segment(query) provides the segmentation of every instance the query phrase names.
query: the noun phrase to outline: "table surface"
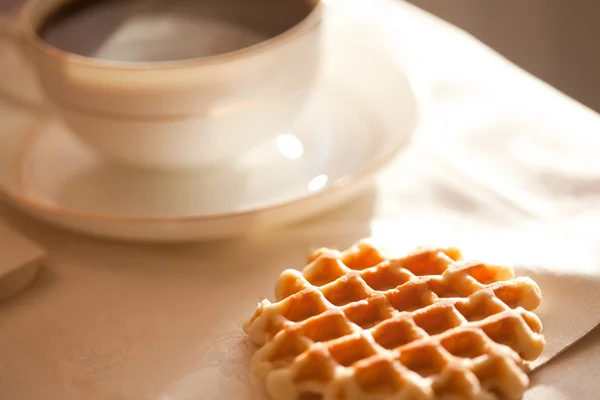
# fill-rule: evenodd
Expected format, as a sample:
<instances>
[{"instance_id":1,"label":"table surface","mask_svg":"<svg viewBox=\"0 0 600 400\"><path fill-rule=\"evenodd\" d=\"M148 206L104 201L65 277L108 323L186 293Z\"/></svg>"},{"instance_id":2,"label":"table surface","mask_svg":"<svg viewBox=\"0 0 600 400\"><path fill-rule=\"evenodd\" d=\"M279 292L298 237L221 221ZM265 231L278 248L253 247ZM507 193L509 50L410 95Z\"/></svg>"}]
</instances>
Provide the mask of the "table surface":
<instances>
[{"instance_id":1,"label":"table surface","mask_svg":"<svg viewBox=\"0 0 600 400\"><path fill-rule=\"evenodd\" d=\"M288 228L243 239L204 244L165 246L136 245L97 240L68 233L26 218L2 204L0 214L48 250L50 257L36 284L30 290L0 306L0 394L6 399L184 399L191 397L156 397L180 380L180 371L193 369L202 345L198 339L213 331L233 330L250 314L260 294L270 294L272 283L282 268L302 266L307 250L316 246L346 247L361 237L373 236L396 248L407 249L420 244L458 244L469 255L495 261L534 264L600 274L600 167L596 158L600 120L595 113L524 72L465 33L408 4L373 0L373 7L364 7L365 18L380 18L390 30L386 40L394 41L400 61L411 78L423 106L422 122L413 145L378 176L372 188L353 203L323 217ZM600 388L597 361L600 357L600 330L596 330L564 355L533 374L534 388L526 397L549 390L549 381L557 398L593 398ZM581 381L565 377L564 370L580 371ZM222 309L232 310L225 319Z\"/></svg>"}]
</instances>

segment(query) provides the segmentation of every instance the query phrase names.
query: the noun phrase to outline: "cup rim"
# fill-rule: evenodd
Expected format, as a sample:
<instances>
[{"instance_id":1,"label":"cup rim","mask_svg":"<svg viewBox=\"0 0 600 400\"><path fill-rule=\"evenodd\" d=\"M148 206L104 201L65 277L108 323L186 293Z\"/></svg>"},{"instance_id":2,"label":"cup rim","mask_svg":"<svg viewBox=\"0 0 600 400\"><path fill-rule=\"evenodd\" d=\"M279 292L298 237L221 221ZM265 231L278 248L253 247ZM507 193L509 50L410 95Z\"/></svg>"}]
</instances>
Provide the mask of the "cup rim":
<instances>
[{"instance_id":1,"label":"cup rim","mask_svg":"<svg viewBox=\"0 0 600 400\"><path fill-rule=\"evenodd\" d=\"M307 34L320 25L322 17L325 0L304 0L311 2L313 6L311 10L304 18L282 32L258 43L228 52L207 56L177 60L163 61L142 61L138 62L118 61L95 58L67 52L49 44L39 36L36 29L29 18L35 6L40 4L40 1L30 0L25 3L18 16L18 24L25 39L36 51L59 61L64 61L86 67L100 68L104 69L134 71L147 70L163 70L189 68L229 62L268 51L281 46L291 41Z\"/></svg>"}]
</instances>

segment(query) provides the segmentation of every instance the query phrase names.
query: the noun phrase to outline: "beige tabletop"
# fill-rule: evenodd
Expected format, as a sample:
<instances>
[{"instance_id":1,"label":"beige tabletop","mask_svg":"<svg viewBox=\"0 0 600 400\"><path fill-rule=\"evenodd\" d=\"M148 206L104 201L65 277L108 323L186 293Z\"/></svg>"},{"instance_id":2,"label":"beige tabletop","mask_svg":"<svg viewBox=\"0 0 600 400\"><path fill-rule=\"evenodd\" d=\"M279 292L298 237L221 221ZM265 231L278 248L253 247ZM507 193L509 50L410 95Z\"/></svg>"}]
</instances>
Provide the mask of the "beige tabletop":
<instances>
[{"instance_id":1,"label":"beige tabletop","mask_svg":"<svg viewBox=\"0 0 600 400\"><path fill-rule=\"evenodd\" d=\"M268 232L241 239L201 244L157 246L110 242L75 235L26 218L7 206L0 206L1 215L48 250L49 260L35 284L22 294L0 305L0 398L14 400L95 399L174 400L242 398L255 400L264 399L245 368L250 348L238 329L262 297L271 295L274 280L283 268L303 266L307 251L317 246L344 247L367 235L400 252L421 244L455 244L469 256L491 261L543 266L554 271L600 275L600 165L596 157L600 144L600 120L596 114L525 73L461 31L408 4L384 0L371 0L373 7L364 9L365 18L377 18L386 29L380 40L394 41L399 59L408 72L423 103L423 120L412 145L378 176L377 180L358 200L330 214L275 232ZM532 373L533 385L525 399L597 399L600 388L600 332L598 328L559 357ZM565 297L575 288L565 287Z\"/></svg>"}]
</instances>

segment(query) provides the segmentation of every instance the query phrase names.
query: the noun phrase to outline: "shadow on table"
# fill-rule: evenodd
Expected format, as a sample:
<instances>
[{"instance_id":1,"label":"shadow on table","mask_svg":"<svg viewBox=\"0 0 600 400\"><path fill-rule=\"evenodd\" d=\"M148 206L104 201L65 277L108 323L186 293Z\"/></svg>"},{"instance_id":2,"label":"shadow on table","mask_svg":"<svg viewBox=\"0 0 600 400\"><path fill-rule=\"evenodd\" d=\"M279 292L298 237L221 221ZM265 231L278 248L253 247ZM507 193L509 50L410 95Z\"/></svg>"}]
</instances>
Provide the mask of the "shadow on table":
<instances>
[{"instance_id":1,"label":"shadow on table","mask_svg":"<svg viewBox=\"0 0 600 400\"><path fill-rule=\"evenodd\" d=\"M32 219L5 203L0 203L0 213L7 221L50 251L50 258L57 269L65 263L83 267L116 270L125 270L129 274L166 273L181 275L196 275L206 277L226 276L232 273L244 273L261 268L275 259L281 260L278 270L288 267L302 267L310 249L326 246L344 249L358 239L370 235L370 223L377 195L374 186L369 186L358 196L343 206L306 221L275 230L258 233L243 238L187 244L145 244L121 242L94 238L66 231Z\"/></svg>"},{"instance_id":2,"label":"shadow on table","mask_svg":"<svg viewBox=\"0 0 600 400\"><path fill-rule=\"evenodd\" d=\"M58 276L54 270L46 263L44 263L39 270L32 282L31 282L21 291L7 298L0 300L0 311L6 307L10 307L17 302L35 302L37 299L42 298L47 291L52 290L52 288L58 281Z\"/></svg>"}]
</instances>

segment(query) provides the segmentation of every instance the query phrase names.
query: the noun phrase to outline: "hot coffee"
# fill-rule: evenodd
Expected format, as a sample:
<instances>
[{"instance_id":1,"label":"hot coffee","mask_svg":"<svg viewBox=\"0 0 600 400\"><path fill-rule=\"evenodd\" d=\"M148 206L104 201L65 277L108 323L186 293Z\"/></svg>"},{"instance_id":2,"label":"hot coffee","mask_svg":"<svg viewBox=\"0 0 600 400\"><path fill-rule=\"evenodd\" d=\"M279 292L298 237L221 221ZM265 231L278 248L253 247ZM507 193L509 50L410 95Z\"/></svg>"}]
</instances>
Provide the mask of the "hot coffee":
<instances>
[{"instance_id":1,"label":"hot coffee","mask_svg":"<svg viewBox=\"0 0 600 400\"><path fill-rule=\"evenodd\" d=\"M99 0L73 0L58 8L48 16L38 29L38 34L45 42L65 52L106 60L132 62L153 62L181 60L222 54L253 45L285 32L307 17L315 6L315 0Z\"/></svg>"}]
</instances>

